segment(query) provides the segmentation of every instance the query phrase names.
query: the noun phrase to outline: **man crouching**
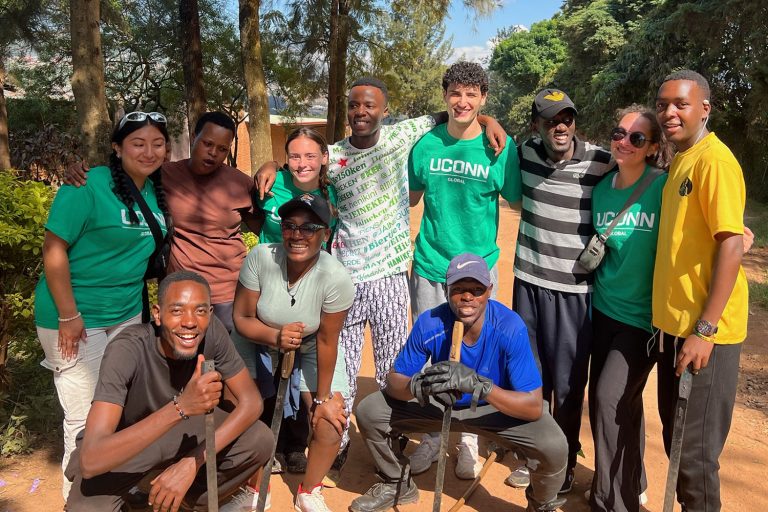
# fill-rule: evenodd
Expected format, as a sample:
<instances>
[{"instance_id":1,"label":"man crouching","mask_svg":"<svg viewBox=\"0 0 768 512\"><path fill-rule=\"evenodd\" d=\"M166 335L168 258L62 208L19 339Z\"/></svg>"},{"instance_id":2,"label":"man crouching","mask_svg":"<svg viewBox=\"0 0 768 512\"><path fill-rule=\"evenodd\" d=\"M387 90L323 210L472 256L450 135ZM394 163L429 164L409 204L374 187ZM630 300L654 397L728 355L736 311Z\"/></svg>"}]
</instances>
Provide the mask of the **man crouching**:
<instances>
[{"instance_id":1,"label":"man crouching","mask_svg":"<svg viewBox=\"0 0 768 512\"><path fill-rule=\"evenodd\" d=\"M486 437L524 457L531 472L531 484L526 491L529 511L551 511L565 503L556 497L563 480L567 462L567 444L563 433L543 406L540 375L533 359L525 325L518 315L500 303L489 299L492 287L488 267L483 259L473 254L463 254L451 259L446 276L448 302L419 316L388 377L388 386L382 391L371 394L360 403L357 410L357 423L383 481L374 485L366 494L354 500L350 508L354 512L382 512L398 504L417 502L419 490L410 478L407 460L401 454L400 434L407 432L429 432L441 429L443 408L429 402L429 396L441 404L453 405L451 431L472 432ZM454 320L462 321L465 328L459 363L448 361ZM423 368L431 358L432 366Z\"/></svg>"},{"instance_id":2,"label":"man crouching","mask_svg":"<svg viewBox=\"0 0 768 512\"><path fill-rule=\"evenodd\" d=\"M160 283L158 295L159 304L152 307L153 323L129 326L107 347L102 363L98 382L82 438L67 470L67 476L75 480L67 502L69 512L121 510L125 494L152 470L162 470L151 482L149 503L154 511L176 511L187 507L205 511L207 502L205 463L204 414L214 408L216 428L215 437L219 497L229 495L269 459L272 437L269 428L257 420L263 408L261 396L233 345L224 326L213 316L208 282L196 273L181 270L171 274ZM234 398L226 412L218 407L225 386ZM206 359L215 361L215 371L201 375L201 364Z\"/></svg>"}]
</instances>

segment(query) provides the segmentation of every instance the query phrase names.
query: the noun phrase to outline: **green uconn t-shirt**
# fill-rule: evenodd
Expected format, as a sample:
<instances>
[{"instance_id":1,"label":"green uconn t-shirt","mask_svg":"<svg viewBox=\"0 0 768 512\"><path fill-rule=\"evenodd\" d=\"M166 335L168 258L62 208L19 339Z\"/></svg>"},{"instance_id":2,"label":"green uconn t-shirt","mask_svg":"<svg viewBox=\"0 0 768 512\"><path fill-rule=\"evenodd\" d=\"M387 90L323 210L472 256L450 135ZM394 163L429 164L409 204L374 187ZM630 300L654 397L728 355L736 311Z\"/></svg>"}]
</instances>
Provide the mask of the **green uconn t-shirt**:
<instances>
[{"instance_id":1,"label":"green uconn t-shirt","mask_svg":"<svg viewBox=\"0 0 768 512\"><path fill-rule=\"evenodd\" d=\"M593 305L604 314L620 322L652 332L652 283L661 209L662 191L668 175L664 172L656 178L624 215L612 232L606 243L607 249L603 260L596 271L593 292ZM625 189L616 189L613 185L617 172L613 171L594 187L592 197L592 213L594 227L598 233L604 233L616 215L621 210L631 194L651 168L646 166L645 172L632 186Z\"/></svg>"},{"instance_id":2,"label":"green uconn t-shirt","mask_svg":"<svg viewBox=\"0 0 768 512\"><path fill-rule=\"evenodd\" d=\"M499 249L496 243L499 220L499 194L512 204L521 201L521 178L518 158L513 141L508 136L505 150L496 158L485 134L469 140L457 140L448 134L447 123L436 127L427 134L414 146L409 159L409 188L414 191L424 191L424 212L414 254L414 270L423 277L435 282L444 282L449 262L454 256L469 251L484 258L490 268L498 261Z\"/></svg>"},{"instance_id":3,"label":"green uconn t-shirt","mask_svg":"<svg viewBox=\"0 0 768 512\"><path fill-rule=\"evenodd\" d=\"M258 201L258 205L264 212L265 218L259 238L259 243L282 243L283 240L280 225L281 219L277 212L281 206L292 199L305 193L305 192L294 185L290 171L286 170L278 170L275 182L270 190L273 195ZM328 193L331 204L336 208L336 191L334 185L328 185ZM308 192L323 198L322 192L319 188ZM332 217L330 228L333 230L336 224L336 219Z\"/></svg>"},{"instance_id":4,"label":"green uconn t-shirt","mask_svg":"<svg viewBox=\"0 0 768 512\"><path fill-rule=\"evenodd\" d=\"M67 185L61 187L54 200L45 228L67 242L72 286L76 304L83 317L86 328L112 326L139 314L142 306L141 292L149 258L155 247L155 241L138 206L133 205L141 224L131 224L126 207L112 191L113 184L109 168L97 167L89 171L87 184L79 188ZM35 290L35 322L39 327L58 329L58 312L43 274ZM158 206L153 183L147 179L141 193L165 233L165 222Z\"/></svg>"}]
</instances>

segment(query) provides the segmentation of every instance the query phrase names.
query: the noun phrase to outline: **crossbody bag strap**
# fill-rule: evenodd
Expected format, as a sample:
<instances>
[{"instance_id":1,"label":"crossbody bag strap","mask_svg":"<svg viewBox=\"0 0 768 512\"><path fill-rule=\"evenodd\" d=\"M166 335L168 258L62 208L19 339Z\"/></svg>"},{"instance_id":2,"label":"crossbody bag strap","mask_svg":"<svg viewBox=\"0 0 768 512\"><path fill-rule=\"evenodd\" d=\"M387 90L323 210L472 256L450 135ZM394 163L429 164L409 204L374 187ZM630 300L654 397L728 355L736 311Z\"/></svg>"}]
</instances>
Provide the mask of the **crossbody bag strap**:
<instances>
[{"instance_id":1,"label":"crossbody bag strap","mask_svg":"<svg viewBox=\"0 0 768 512\"><path fill-rule=\"evenodd\" d=\"M634 190L622 208L622 209L615 217L604 233L600 234L599 236L603 243L608 239L611 233L626 212L631 206L644 192L656 178L664 172L663 170L656 168L651 168L642 180Z\"/></svg>"},{"instance_id":2,"label":"crossbody bag strap","mask_svg":"<svg viewBox=\"0 0 768 512\"><path fill-rule=\"evenodd\" d=\"M155 249L151 255L150 260L158 254L162 247L164 237L160 225L132 179L128 179L128 186L136 204L138 205L152 234L155 241Z\"/></svg>"}]
</instances>

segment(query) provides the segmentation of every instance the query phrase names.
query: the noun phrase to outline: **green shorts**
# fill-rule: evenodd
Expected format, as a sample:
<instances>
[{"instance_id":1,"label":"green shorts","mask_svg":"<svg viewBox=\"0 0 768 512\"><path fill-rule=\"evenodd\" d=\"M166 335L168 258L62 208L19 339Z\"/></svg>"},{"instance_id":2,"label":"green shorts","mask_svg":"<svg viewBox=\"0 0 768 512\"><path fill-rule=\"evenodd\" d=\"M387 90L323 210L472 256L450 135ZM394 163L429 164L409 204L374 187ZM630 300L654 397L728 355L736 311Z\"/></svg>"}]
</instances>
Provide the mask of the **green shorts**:
<instances>
[{"instance_id":1,"label":"green shorts","mask_svg":"<svg viewBox=\"0 0 768 512\"><path fill-rule=\"evenodd\" d=\"M309 391L313 392L317 392L317 349L315 336L303 339L300 349L301 356L299 365L300 377L300 391L305 392ZM345 354L343 346L340 343L337 350L336 362L332 379L331 387L331 391L341 393L343 397L348 397L350 392L346 369Z\"/></svg>"}]
</instances>

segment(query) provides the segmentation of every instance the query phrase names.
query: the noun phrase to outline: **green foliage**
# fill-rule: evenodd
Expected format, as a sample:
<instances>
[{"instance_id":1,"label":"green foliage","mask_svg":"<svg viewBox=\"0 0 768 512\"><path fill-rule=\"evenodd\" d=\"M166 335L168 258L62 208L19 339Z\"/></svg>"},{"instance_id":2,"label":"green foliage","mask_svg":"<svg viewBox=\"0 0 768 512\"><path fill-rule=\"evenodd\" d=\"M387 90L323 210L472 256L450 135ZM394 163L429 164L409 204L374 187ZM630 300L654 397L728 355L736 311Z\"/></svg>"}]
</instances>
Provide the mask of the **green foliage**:
<instances>
[{"instance_id":1,"label":"green foliage","mask_svg":"<svg viewBox=\"0 0 768 512\"><path fill-rule=\"evenodd\" d=\"M245 244L248 252L254 247L258 244L258 236L250 231L248 232L243 232L242 237Z\"/></svg>"},{"instance_id":2,"label":"green foliage","mask_svg":"<svg viewBox=\"0 0 768 512\"><path fill-rule=\"evenodd\" d=\"M425 113L444 110L445 106L442 96L441 80L446 67L444 63L451 54L451 40L445 40L445 26L442 18L431 9L423 4L406 2L393 2L390 11L377 20L377 33L386 34L386 38L371 46L371 75L379 77L386 82L390 93L389 109L392 116L414 117Z\"/></svg>"},{"instance_id":3,"label":"green foliage","mask_svg":"<svg viewBox=\"0 0 768 512\"><path fill-rule=\"evenodd\" d=\"M567 57L567 48L559 33L561 22L559 17L532 24L530 31L521 31L512 33L498 43L493 52L489 64L492 86L489 96L488 110L512 133L522 137L527 131L530 121L530 111L534 93L550 82Z\"/></svg>"},{"instance_id":4,"label":"green foliage","mask_svg":"<svg viewBox=\"0 0 768 512\"><path fill-rule=\"evenodd\" d=\"M9 121L9 129L13 131L26 131L43 128L52 125L64 130L76 124L75 106L73 101L43 97L32 97L30 98L7 98L7 106Z\"/></svg>"},{"instance_id":5,"label":"green foliage","mask_svg":"<svg viewBox=\"0 0 768 512\"><path fill-rule=\"evenodd\" d=\"M58 403L51 373L41 368L39 364L44 356L41 346L35 336L29 332L12 337L10 344L6 378L10 385L6 391L0 389L0 455L5 456L30 452L36 441L42 437L54 435L58 437L58 427L63 415Z\"/></svg>"},{"instance_id":6,"label":"green foliage","mask_svg":"<svg viewBox=\"0 0 768 512\"><path fill-rule=\"evenodd\" d=\"M755 236L754 247L768 247L768 205L748 198L747 202L744 220L745 224L752 230Z\"/></svg>"},{"instance_id":7,"label":"green foliage","mask_svg":"<svg viewBox=\"0 0 768 512\"><path fill-rule=\"evenodd\" d=\"M749 294L750 304L768 310L768 272L764 272L764 281L762 282L751 281L748 283L749 287Z\"/></svg>"}]
</instances>

